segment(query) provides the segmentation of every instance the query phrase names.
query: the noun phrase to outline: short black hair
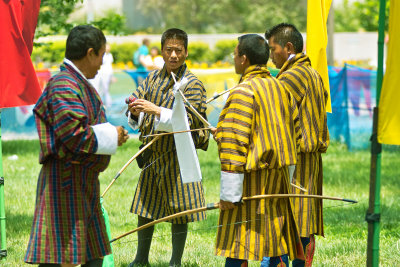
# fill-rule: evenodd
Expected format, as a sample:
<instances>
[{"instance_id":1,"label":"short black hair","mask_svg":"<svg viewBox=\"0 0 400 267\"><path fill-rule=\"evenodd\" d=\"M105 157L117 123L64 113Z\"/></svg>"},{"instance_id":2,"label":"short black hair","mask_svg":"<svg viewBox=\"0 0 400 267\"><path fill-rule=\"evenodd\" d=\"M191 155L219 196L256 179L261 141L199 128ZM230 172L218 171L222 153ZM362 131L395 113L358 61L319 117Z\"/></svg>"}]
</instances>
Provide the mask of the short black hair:
<instances>
[{"instance_id":1,"label":"short black hair","mask_svg":"<svg viewBox=\"0 0 400 267\"><path fill-rule=\"evenodd\" d=\"M167 39L175 39L182 40L184 43L184 47L187 52L188 42L188 37L186 32L180 29L176 28L170 28L163 33L161 39L161 49L163 49L163 47Z\"/></svg>"},{"instance_id":2,"label":"short black hair","mask_svg":"<svg viewBox=\"0 0 400 267\"><path fill-rule=\"evenodd\" d=\"M106 39L102 31L90 25L80 25L73 28L70 32L67 38L66 45L65 57L70 60L77 60L81 59L86 56L87 52L89 48L93 48L96 55L98 55L100 48L106 43Z\"/></svg>"},{"instance_id":3,"label":"short black hair","mask_svg":"<svg viewBox=\"0 0 400 267\"><path fill-rule=\"evenodd\" d=\"M279 24L274 26L268 30L267 30L265 34L265 38L268 40L273 37L274 37L274 42L278 43L281 47L284 47L290 41L293 45L296 53L301 53L303 50L303 38L301 34L294 25L287 23L281 23Z\"/></svg>"},{"instance_id":4,"label":"short black hair","mask_svg":"<svg viewBox=\"0 0 400 267\"><path fill-rule=\"evenodd\" d=\"M267 63L269 56L269 46L265 39L261 36L257 34L246 34L238 37L239 44L238 42L238 52L239 56L245 55L249 59L250 65L265 64Z\"/></svg>"}]
</instances>

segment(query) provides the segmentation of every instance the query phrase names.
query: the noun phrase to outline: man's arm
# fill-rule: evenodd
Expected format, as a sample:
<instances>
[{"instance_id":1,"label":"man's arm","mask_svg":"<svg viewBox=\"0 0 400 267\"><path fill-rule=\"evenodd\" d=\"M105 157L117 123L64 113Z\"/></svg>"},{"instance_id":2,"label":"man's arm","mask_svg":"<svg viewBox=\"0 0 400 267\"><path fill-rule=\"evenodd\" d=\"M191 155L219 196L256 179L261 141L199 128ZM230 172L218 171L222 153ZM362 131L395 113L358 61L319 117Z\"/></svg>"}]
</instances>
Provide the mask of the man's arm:
<instances>
[{"instance_id":1,"label":"man's arm","mask_svg":"<svg viewBox=\"0 0 400 267\"><path fill-rule=\"evenodd\" d=\"M54 87L49 96L47 106L53 118L50 123L52 124L57 139L61 141L68 149L74 153L114 154L119 141L122 145L123 139L127 139L127 135L119 140L118 137L118 132L117 128L108 123L104 123L96 125L88 125L88 116L85 105L81 101L74 84L64 82Z\"/></svg>"},{"instance_id":2,"label":"man's arm","mask_svg":"<svg viewBox=\"0 0 400 267\"><path fill-rule=\"evenodd\" d=\"M235 207L232 203L239 202L242 197L244 175L250 141L251 128L253 117L253 104L254 100L253 95L249 90L244 90L239 88L232 91L226 103L225 107L221 113L215 136L218 146L221 165L221 184L220 191L221 209L227 209Z\"/></svg>"}]
</instances>

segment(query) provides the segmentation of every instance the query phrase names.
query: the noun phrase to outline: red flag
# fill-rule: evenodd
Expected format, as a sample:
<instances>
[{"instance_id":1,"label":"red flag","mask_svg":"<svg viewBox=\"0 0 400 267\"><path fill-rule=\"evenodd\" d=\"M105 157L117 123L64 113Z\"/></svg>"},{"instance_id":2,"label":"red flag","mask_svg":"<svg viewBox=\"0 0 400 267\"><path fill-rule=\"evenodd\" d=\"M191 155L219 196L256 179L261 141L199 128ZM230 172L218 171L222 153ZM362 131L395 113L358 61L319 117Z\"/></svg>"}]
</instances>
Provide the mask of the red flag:
<instances>
[{"instance_id":1,"label":"red flag","mask_svg":"<svg viewBox=\"0 0 400 267\"><path fill-rule=\"evenodd\" d=\"M38 81L30 56L33 45L33 40L39 12L40 4L40 0L4 0L0 2L0 108L7 107L11 107L34 104L41 94L41 90Z\"/></svg>"}]
</instances>

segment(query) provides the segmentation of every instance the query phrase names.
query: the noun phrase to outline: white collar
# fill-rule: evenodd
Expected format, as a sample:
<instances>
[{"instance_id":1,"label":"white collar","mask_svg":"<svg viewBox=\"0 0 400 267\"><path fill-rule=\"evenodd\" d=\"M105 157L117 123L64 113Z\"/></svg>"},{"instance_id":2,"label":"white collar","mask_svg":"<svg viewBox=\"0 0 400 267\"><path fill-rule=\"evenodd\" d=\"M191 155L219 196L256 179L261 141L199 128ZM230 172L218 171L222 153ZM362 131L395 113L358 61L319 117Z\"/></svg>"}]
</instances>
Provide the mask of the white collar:
<instances>
[{"instance_id":1,"label":"white collar","mask_svg":"<svg viewBox=\"0 0 400 267\"><path fill-rule=\"evenodd\" d=\"M69 65L76 71L86 80L88 81L88 80L78 68L72 61L66 58L64 58L64 63L68 64Z\"/></svg>"},{"instance_id":2,"label":"white collar","mask_svg":"<svg viewBox=\"0 0 400 267\"><path fill-rule=\"evenodd\" d=\"M287 60L288 61L294 57L295 57L295 54L290 54L290 55Z\"/></svg>"}]
</instances>

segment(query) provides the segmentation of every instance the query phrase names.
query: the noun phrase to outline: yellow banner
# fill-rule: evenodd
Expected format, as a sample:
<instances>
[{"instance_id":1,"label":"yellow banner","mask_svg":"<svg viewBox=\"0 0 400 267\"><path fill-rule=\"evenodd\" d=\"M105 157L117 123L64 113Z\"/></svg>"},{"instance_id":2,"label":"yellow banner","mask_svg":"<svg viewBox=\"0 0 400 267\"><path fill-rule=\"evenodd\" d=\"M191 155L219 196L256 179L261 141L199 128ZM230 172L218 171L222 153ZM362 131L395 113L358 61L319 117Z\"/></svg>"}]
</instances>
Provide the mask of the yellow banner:
<instances>
[{"instance_id":1,"label":"yellow banner","mask_svg":"<svg viewBox=\"0 0 400 267\"><path fill-rule=\"evenodd\" d=\"M400 38L400 2L393 0L390 3L389 28L389 37L388 50L386 64L386 69L383 82L379 104L378 138L378 143L400 145L400 107L399 103L400 97Z\"/></svg>"},{"instance_id":2,"label":"yellow banner","mask_svg":"<svg viewBox=\"0 0 400 267\"><path fill-rule=\"evenodd\" d=\"M328 100L326 108L328 112L332 112L331 106L331 102L329 84L329 80L327 64L327 60L326 49L328 41L327 32L327 28L326 24L332 0L307 0L307 24L306 53L310 58L312 65L312 67L318 71L322 78L326 88L329 93Z\"/></svg>"}]
</instances>

